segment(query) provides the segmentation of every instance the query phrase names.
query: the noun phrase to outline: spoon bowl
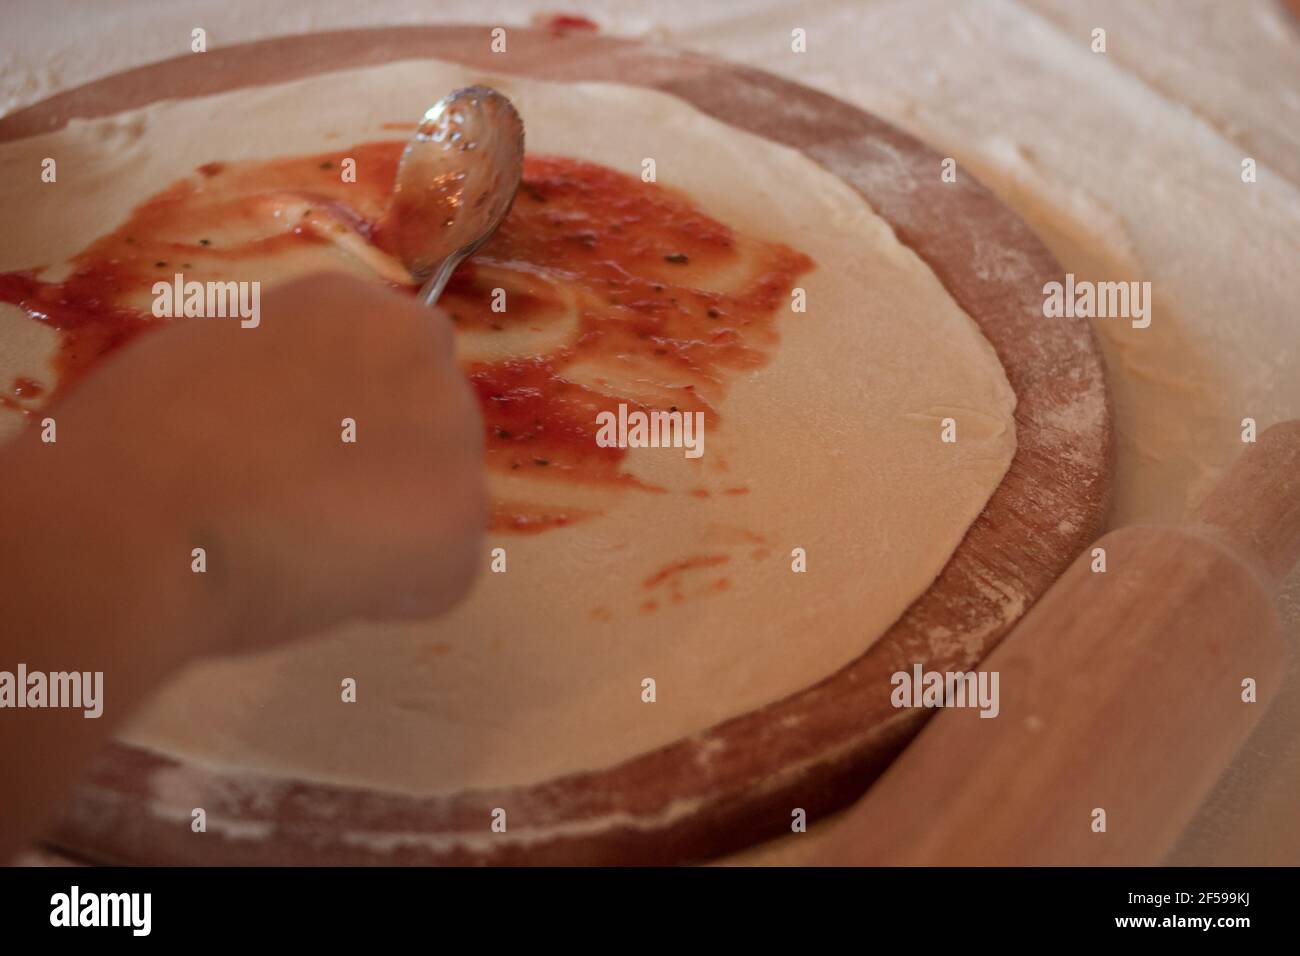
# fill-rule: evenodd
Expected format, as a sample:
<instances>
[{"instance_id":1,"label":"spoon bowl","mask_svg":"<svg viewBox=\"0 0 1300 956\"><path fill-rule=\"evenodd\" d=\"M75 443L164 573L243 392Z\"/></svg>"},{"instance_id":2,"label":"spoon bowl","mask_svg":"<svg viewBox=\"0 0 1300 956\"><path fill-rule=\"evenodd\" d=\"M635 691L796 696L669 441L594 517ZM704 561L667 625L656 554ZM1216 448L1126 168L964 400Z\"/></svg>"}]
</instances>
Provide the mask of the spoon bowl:
<instances>
[{"instance_id":1,"label":"spoon bowl","mask_svg":"<svg viewBox=\"0 0 1300 956\"><path fill-rule=\"evenodd\" d=\"M423 284L418 295L426 305L434 305L455 268L488 240L508 213L521 179L524 148L523 122L508 98L484 85L457 90L437 102L426 112L400 159L389 217L395 231L397 251L409 272Z\"/></svg>"}]
</instances>

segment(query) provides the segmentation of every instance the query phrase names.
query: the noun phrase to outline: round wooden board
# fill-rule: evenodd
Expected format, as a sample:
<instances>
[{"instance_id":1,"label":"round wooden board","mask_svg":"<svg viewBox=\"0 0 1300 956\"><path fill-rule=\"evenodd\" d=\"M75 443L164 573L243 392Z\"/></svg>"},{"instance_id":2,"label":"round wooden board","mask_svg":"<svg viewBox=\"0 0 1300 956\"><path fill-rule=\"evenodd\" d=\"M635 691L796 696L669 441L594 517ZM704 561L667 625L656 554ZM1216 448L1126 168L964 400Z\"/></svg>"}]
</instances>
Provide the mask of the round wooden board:
<instances>
[{"instance_id":1,"label":"round wooden board","mask_svg":"<svg viewBox=\"0 0 1300 956\"><path fill-rule=\"evenodd\" d=\"M935 583L867 653L811 688L614 767L526 786L420 799L380 792L205 770L139 749L117 745L70 802L53 840L78 855L107 862L178 864L672 863L705 859L789 830L793 807L803 807L813 821L857 798L919 729L929 712L891 707L889 675L917 663L938 671L968 670L990 650L1102 526L1110 494L1112 425L1101 357L1087 322L1044 319L1041 289L1063 270L1023 223L963 170L954 184L940 182L940 156L885 122L823 94L759 71L634 41L511 29L507 54L490 53L488 26L380 28L288 37L190 55L109 77L0 119L0 142L60 128L72 118L106 115L166 98L184 98L397 59L433 57L483 69L555 80L600 80L655 87L725 122L798 149L854 186L931 268L996 349L1017 396L1018 447L1009 471ZM488 831L494 807L508 807L508 833ZM191 808L207 810L208 833L190 831Z\"/></svg>"}]
</instances>

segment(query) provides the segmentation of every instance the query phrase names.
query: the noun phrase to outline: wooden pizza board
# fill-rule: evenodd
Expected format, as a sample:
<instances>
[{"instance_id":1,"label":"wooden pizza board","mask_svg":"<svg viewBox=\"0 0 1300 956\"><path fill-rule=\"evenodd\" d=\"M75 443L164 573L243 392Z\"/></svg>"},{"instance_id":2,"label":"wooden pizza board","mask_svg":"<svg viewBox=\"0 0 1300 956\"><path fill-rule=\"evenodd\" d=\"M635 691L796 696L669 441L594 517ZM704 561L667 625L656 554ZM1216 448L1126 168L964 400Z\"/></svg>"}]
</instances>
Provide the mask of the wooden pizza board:
<instances>
[{"instance_id":1,"label":"wooden pizza board","mask_svg":"<svg viewBox=\"0 0 1300 956\"><path fill-rule=\"evenodd\" d=\"M613 81L665 90L726 123L796 148L852 185L931 268L992 344L1017 395L1018 446L1009 471L935 583L868 652L811 688L616 766L529 785L423 798L201 768L118 744L72 798L50 842L82 857L107 862L177 864L671 863L701 860L789 831L794 807L816 820L856 798L920 729L929 711L891 707L889 675L917 663L936 671L970 670L1102 528L1111 485L1112 421L1101 356L1087 322L1044 319L1041 287L1063 271L1028 227L958 165L957 183L940 181L941 156L883 121L836 99L757 70L643 43L592 35L510 29L507 54L492 54L488 26L379 28L286 37L190 55L110 76L0 119L0 142L58 129L75 117L103 116L168 98L186 98L397 59L432 57L502 73L565 81ZM509 832L493 835L488 827L494 807L508 808ZM191 832L191 809L207 810L207 833Z\"/></svg>"}]
</instances>

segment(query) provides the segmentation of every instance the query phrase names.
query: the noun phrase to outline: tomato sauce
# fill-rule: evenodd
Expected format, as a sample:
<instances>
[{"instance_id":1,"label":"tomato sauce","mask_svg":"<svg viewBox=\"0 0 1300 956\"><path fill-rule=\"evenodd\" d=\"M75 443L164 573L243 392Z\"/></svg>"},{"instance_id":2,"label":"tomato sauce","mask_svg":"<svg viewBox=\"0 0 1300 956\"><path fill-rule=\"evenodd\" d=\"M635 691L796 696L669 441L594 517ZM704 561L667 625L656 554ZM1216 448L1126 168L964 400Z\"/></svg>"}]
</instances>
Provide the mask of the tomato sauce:
<instances>
[{"instance_id":1,"label":"tomato sauce","mask_svg":"<svg viewBox=\"0 0 1300 956\"><path fill-rule=\"evenodd\" d=\"M569 158L529 155L513 209L493 238L453 276L439 304L466 337L542 333L557 322L569 322L569 333L534 353L464 363L486 418L488 468L546 483L563 482L652 490L624 469L625 449L598 447L596 414L626 401L630 409L706 411L710 430L719 427L718 407L732 376L764 365L779 341L776 318L798 276L812 267L811 259L783 245L746 238L702 212L678 193L607 168ZM54 399L113 351L168 320L153 318L149 306L151 285L182 271L187 279L237 279L275 262L328 264L334 230L391 255L394 249L389 200L403 141L367 143L328 153L260 161L207 163L139 205L125 223L78 253L61 281L46 281L41 270L0 274L0 298L60 332L56 385L44 391L26 379L6 390L37 405ZM550 508L498 503L492 527L529 532L559 527L593 513L592 509ZM506 311L494 311L492 291L511 275ZM351 160L355 182L341 174Z\"/></svg>"}]
</instances>

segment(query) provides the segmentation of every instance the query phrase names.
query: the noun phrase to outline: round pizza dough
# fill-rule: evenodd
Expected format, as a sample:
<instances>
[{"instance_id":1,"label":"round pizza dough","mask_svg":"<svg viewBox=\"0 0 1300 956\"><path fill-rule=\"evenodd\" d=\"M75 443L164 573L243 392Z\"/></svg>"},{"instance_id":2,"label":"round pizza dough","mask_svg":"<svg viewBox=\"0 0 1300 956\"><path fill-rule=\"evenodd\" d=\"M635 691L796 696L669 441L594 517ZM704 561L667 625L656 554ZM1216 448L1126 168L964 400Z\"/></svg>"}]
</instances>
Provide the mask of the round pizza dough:
<instances>
[{"instance_id":1,"label":"round pizza dough","mask_svg":"<svg viewBox=\"0 0 1300 956\"><path fill-rule=\"evenodd\" d=\"M864 652L935 578L1002 478L1015 451L1014 395L990 346L929 270L849 186L794 151L727 126L662 93L615 85L542 83L430 61L409 61L151 107L104 120L74 121L64 131L0 146L0 189L11 218L29 228L0 237L0 271L64 262L160 187L207 162L306 153L399 136L383 124L415 120L434 99L458 86L484 82L510 95L525 119L529 151L572 156L638 176L652 157L659 182L684 192L709 215L749 236L787 243L817 263L803 278L808 310L778 316L780 343L767 364L734 380L721 410L726 422L698 461L653 450L632 451L628 469L669 490L663 494L620 493L589 520L536 535L491 534L485 550L505 548L508 571L483 574L469 600L442 621L410 626L357 625L257 656L197 663L166 685L122 734L128 742L203 765L421 795L526 783L613 764L809 686ZM48 377L53 337L9 306L0 306L0 376ZM717 559L673 575L678 598L644 609L656 573L702 555ZM44 156L59 160L58 187L31 185ZM748 494L695 497L690 489L738 486ZM941 442L941 421L955 419L958 441ZM356 703L341 700L341 682L356 680ZM806 552L807 572L792 572L792 550ZM655 702L642 701L647 678L655 681Z\"/></svg>"}]
</instances>

